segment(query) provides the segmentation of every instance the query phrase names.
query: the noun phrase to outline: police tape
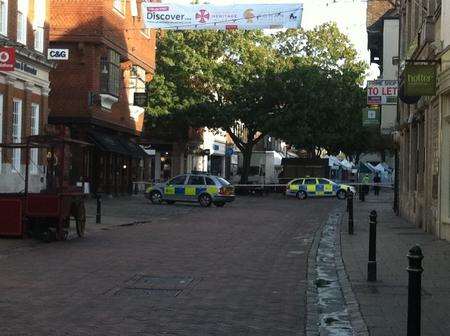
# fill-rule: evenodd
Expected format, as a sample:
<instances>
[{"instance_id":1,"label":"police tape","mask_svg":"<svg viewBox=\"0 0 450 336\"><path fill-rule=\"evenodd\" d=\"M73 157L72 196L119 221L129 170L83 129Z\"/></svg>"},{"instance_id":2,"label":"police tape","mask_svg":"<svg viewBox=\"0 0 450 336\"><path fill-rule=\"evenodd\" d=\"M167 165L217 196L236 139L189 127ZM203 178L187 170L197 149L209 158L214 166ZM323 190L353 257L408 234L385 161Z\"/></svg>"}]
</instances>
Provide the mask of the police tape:
<instances>
[{"instance_id":1,"label":"police tape","mask_svg":"<svg viewBox=\"0 0 450 336\"><path fill-rule=\"evenodd\" d=\"M338 184L348 186L367 186L371 187L376 186L383 188L394 188L394 185L390 184L374 183L336 183ZM233 184L233 187L262 187L260 188L269 187L287 187L290 185L288 184Z\"/></svg>"}]
</instances>

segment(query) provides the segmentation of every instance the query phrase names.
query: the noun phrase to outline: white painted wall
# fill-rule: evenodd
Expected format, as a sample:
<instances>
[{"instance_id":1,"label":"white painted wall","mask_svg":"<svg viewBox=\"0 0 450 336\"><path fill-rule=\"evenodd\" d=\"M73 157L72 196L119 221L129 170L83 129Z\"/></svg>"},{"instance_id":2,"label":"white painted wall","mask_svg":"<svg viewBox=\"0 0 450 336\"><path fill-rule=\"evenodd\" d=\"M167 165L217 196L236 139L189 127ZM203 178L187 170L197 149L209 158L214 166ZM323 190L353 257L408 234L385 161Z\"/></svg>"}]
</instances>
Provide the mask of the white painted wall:
<instances>
[{"instance_id":1,"label":"white painted wall","mask_svg":"<svg viewBox=\"0 0 450 336\"><path fill-rule=\"evenodd\" d=\"M443 42L444 48L449 45L450 45L450 1L448 0L444 0L442 1L441 20L441 39Z\"/></svg>"},{"instance_id":2,"label":"white painted wall","mask_svg":"<svg viewBox=\"0 0 450 336\"><path fill-rule=\"evenodd\" d=\"M392 61L394 57L398 57L399 37L399 20L395 19L388 19L384 21L383 36L383 69L382 78L388 80L394 80L398 78L398 69L397 65L393 65ZM396 122L397 105L383 105L381 115L381 132L384 134L388 134L393 133Z\"/></svg>"}]
</instances>

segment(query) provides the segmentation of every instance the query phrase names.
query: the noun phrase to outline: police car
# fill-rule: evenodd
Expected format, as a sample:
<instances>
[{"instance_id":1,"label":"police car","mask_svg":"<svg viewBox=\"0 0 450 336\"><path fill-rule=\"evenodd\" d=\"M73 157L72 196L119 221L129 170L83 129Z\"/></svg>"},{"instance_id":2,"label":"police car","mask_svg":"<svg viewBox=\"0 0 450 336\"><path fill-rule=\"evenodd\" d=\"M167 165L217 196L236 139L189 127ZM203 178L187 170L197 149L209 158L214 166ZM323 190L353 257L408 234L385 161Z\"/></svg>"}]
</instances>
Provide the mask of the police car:
<instances>
[{"instance_id":1,"label":"police car","mask_svg":"<svg viewBox=\"0 0 450 336\"><path fill-rule=\"evenodd\" d=\"M203 173L193 173L176 176L167 182L154 185L147 190L147 196L153 204L159 204L164 201L170 204L180 201L185 202L199 202L202 207L208 207L212 204L221 207L235 199L234 190L233 186L226 180L220 177Z\"/></svg>"},{"instance_id":2,"label":"police car","mask_svg":"<svg viewBox=\"0 0 450 336\"><path fill-rule=\"evenodd\" d=\"M354 195L356 192L355 188L351 186L343 184L339 184L325 178L314 178L308 177L306 178L301 178L295 179L289 182L286 189L286 196L294 196L300 199L306 199L307 197L328 196L335 196L339 199L346 199L349 189Z\"/></svg>"}]
</instances>

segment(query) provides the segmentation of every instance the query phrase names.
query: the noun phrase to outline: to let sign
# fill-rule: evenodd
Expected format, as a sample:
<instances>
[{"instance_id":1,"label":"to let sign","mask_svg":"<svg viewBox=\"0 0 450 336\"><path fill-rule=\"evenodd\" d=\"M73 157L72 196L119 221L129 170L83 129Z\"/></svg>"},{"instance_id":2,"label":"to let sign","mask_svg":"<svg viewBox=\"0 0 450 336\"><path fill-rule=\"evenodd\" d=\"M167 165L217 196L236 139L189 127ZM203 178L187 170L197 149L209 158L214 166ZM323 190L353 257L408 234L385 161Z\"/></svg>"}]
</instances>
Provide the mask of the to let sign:
<instances>
[{"instance_id":1,"label":"to let sign","mask_svg":"<svg viewBox=\"0 0 450 336\"><path fill-rule=\"evenodd\" d=\"M397 105L398 87L398 80L376 80L374 81L367 81L367 105Z\"/></svg>"},{"instance_id":2,"label":"to let sign","mask_svg":"<svg viewBox=\"0 0 450 336\"><path fill-rule=\"evenodd\" d=\"M15 49L11 47L0 47L0 70L3 71L14 71L15 67Z\"/></svg>"},{"instance_id":3,"label":"to let sign","mask_svg":"<svg viewBox=\"0 0 450 336\"><path fill-rule=\"evenodd\" d=\"M363 126L376 126L380 125L381 115L381 111L380 106L371 106L363 110L363 115L362 122Z\"/></svg>"}]
</instances>

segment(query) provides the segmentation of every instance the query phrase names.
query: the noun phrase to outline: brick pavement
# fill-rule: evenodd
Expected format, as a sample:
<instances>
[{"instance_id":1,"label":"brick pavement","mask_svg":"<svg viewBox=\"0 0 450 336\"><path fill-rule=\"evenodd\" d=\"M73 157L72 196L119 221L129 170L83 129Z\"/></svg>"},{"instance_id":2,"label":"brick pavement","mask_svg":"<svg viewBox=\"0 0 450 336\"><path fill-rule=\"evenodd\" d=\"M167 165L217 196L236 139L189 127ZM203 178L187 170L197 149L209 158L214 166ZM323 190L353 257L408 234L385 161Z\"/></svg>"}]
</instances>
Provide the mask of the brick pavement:
<instances>
[{"instance_id":1,"label":"brick pavement","mask_svg":"<svg viewBox=\"0 0 450 336\"><path fill-rule=\"evenodd\" d=\"M328 211L339 202L335 199L307 200L303 202L293 199L252 197L239 199L231 206L203 209L193 205L164 206L166 217L149 217L147 223L128 226L103 226L98 230L90 230L86 238L48 244L38 244L32 248L1 256L0 299L1 335L53 336L68 335L245 335L266 336L303 335L304 323L307 256L314 233L328 215ZM115 207L118 214L135 206L116 203Z\"/></svg>"},{"instance_id":2,"label":"brick pavement","mask_svg":"<svg viewBox=\"0 0 450 336\"><path fill-rule=\"evenodd\" d=\"M399 336L406 335L407 301L407 287L408 275L406 271L407 263L406 255L411 247L417 243L421 246L425 257L423 263L422 329L422 334L428 336L446 336L450 334L450 243L437 239L417 228L412 224L396 216L392 210L392 193L385 193L378 199L371 195L364 204L355 199L355 236L349 236L347 232L347 215L345 215L341 232L342 255L347 273L354 293L359 303L362 315L372 336ZM377 258L378 272L378 281L372 284L366 283L368 251L368 215L373 208L378 212Z\"/></svg>"}]
</instances>

